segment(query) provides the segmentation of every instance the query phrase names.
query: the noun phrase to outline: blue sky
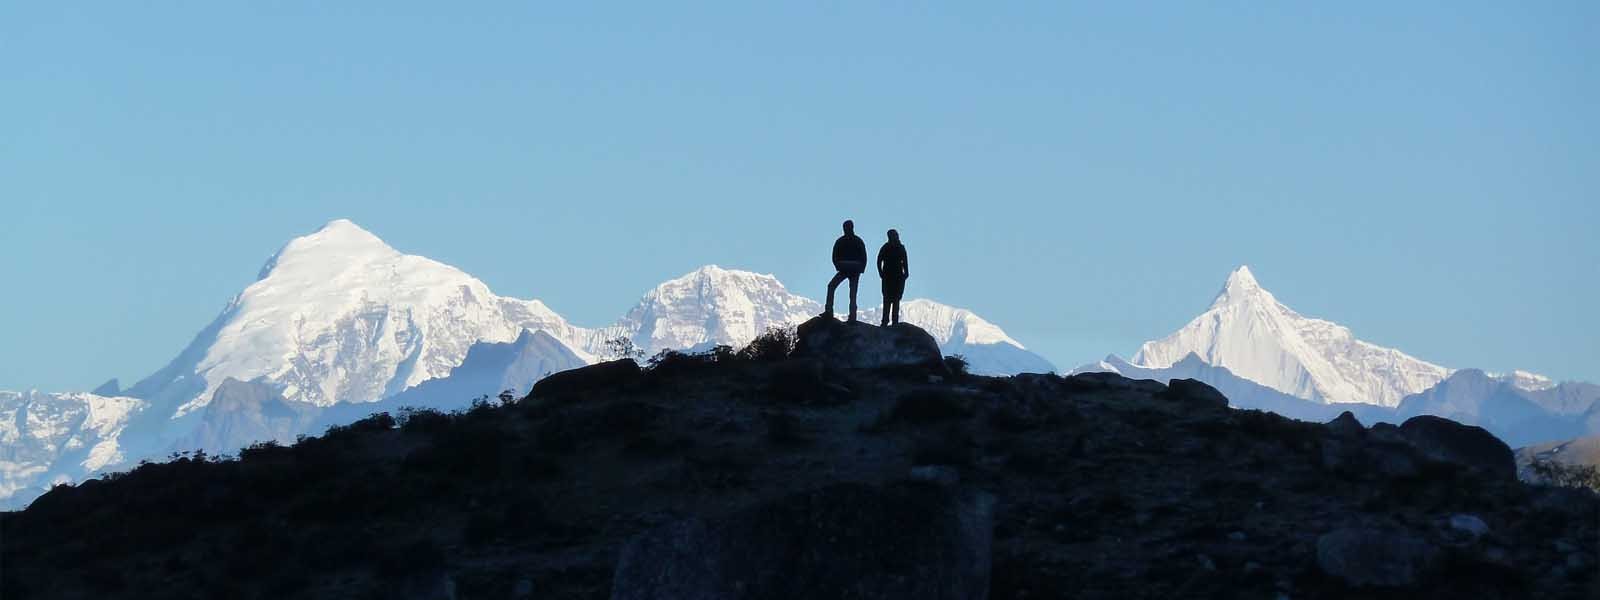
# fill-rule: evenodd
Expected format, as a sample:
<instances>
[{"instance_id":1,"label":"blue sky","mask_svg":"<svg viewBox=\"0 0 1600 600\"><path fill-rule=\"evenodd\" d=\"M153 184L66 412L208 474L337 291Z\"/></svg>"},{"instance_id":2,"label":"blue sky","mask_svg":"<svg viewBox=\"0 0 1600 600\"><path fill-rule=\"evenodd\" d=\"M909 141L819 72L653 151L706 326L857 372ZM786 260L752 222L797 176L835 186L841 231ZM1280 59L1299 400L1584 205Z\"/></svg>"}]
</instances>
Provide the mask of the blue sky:
<instances>
[{"instance_id":1,"label":"blue sky","mask_svg":"<svg viewBox=\"0 0 1600 600\"><path fill-rule=\"evenodd\" d=\"M0 389L84 390L109 377L141 378L174 356L283 242L337 217L349 217L399 248L459 266L507 296L537 297L579 324L600 325L620 315L649 286L708 262L776 274L794 290L818 298L830 273L827 254L840 218L853 217L874 245L888 226L902 230L914 264L908 293L974 309L1064 368L1167 334L1205 308L1231 268L1244 263L1290 307L1351 326L1358 336L1452 367L1522 368L1600 382L1600 244L1594 237L1600 217L1600 5L1593 3L1197 3L877 4L549 6L544 4L273 3L8 4L0 15Z\"/></svg>"}]
</instances>

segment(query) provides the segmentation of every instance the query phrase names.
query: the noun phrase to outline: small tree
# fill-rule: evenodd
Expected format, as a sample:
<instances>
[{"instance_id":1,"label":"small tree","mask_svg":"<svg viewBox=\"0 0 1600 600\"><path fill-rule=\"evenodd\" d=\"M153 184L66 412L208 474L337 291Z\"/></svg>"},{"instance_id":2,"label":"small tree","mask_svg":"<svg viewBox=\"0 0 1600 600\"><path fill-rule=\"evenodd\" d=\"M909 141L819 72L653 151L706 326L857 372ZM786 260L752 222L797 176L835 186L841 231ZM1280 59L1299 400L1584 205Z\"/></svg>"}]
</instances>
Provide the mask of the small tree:
<instances>
[{"instance_id":1,"label":"small tree","mask_svg":"<svg viewBox=\"0 0 1600 600\"><path fill-rule=\"evenodd\" d=\"M770 328L750 342L747 346L738 353L738 357L745 360L768 361L776 361L784 359L792 353L796 345L797 337L794 330L784 327L775 326Z\"/></svg>"}]
</instances>

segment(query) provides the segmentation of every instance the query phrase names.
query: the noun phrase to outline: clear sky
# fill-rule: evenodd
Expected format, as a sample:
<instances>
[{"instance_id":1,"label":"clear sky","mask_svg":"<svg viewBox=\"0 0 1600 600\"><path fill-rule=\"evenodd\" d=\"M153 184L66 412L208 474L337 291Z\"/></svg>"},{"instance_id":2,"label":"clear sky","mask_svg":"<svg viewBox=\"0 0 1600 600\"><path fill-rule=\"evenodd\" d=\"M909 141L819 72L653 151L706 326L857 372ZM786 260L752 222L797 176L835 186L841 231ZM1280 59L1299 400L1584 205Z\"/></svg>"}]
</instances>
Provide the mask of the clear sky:
<instances>
[{"instance_id":1,"label":"clear sky","mask_svg":"<svg viewBox=\"0 0 1600 600\"><path fill-rule=\"evenodd\" d=\"M974 309L1065 369L1167 334L1204 309L1231 269L1244 263L1290 307L1352 327L1358 336L1452 367L1517 368L1600 382L1600 2L1077 3L792 3L664 3L573 8L569 3L384 3L293 2L7 3L0 21L0 389L84 390L114 375L129 384L171 359L285 241L340 216L352 219L400 249L462 267L504 295L539 298L580 325L612 321L652 285L707 263L774 273L797 292L820 298L839 220L853 217L874 248L888 226L902 230L913 261L908 293Z\"/></svg>"}]
</instances>

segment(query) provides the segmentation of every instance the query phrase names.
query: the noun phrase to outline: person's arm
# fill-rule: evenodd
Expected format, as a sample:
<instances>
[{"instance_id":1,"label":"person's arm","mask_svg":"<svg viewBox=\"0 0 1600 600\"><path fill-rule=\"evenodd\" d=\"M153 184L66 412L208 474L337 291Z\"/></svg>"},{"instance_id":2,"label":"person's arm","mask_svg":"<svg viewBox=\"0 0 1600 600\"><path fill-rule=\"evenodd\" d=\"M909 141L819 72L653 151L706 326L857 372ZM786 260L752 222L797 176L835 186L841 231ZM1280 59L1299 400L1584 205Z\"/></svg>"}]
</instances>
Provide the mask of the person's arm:
<instances>
[{"instance_id":1,"label":"person's arm","mask_svg":"<svg viewBox=\"0 0 1600 600\"><path fill-rule=\"evenodd\" d=\"M908 253L902 248L901 252L902 254L902 259L901 261L903 273L903 278L909 279L909 262Z\"/></svg>"},{"instance_id":2,"label":"person's arm","mask_svg":"<svg viewBox=\"0 0 1600 600\"><path fill-rule=\"evenodd\" d=\"M885 254L885 249L880 248L876 262L875 261L877 272L880 278L883 278L884 274Z\"/></svg>"}]
</instances>

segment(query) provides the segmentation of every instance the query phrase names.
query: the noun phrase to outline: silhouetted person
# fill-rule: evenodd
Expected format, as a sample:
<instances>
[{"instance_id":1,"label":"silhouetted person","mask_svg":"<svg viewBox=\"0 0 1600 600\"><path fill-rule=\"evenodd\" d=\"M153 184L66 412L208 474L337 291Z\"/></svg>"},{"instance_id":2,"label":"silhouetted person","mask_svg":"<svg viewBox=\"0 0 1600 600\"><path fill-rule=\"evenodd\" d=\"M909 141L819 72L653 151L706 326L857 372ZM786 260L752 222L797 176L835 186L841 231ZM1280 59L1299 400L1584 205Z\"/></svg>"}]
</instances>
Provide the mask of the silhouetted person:
<instances>
[{"instance_id":1,"label":"silhouetted person","mask_svg":"<svg viewBox=\"0 0 1600 600\"><path fill-rule=\"evenodd\" d=\"M850 307L849 322L856 322L858 285L860 276L864 271L867 260L867 254L864 241L853 233L853 221L847 220L842 223L844 233L834 244L832 258L837 273L828 284L824 316L833 317L834 293L840 282L848 279Z\"/></svg>"},{"instance_id":2,"label":"silhouetted person","mask_svg":"<svg viewBox=\"0 0 1600 600\"><path fill-rule=\"evenodd\" d=\"M900 323L900 302L904 292L905 282L909 275L908 259L905 247L900 241L898 232L891 228L887 233L889 240L880 248L876 264L879 276L882 282L883 306L881 326Z\"/></svg>"}]
</instances>

